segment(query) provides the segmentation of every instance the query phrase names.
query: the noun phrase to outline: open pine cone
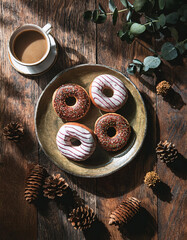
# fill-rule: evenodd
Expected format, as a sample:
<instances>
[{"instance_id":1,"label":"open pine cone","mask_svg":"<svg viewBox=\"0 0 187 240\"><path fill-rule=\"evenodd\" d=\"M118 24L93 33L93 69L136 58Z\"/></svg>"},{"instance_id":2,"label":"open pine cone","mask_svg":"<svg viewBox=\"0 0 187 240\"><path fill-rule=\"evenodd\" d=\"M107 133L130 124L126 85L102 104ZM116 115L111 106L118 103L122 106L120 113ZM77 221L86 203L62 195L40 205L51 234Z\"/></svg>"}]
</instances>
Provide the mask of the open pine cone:
<instances>
[{"instance_id":1,"label":"open pine cone","mask_svg":"<svg viewBox=\"0 0 187 240\"><path fill-rule=\"evenodd\" d=\"M17 142L23 137L24 131L22 125L17 122L12 122L8 124L6 125L8 126L4 127L3 131L3 135L9 140L11 140L15 142Z\"/></svg>"},{"instance_id":2,"label":"open pine cone","mask_svg":"<svg viewBox=\"0 0 187 240\"><path fill-rule=\"evenodd\" d=\"M86 205L84 206L80 206L76 208L71 212L68 220L71 222L72 226L76 229L81 229L83 230L91 227L92 223L96 220L96 216L92 208L90 208Z\"/></svg>"},{"instance_id":3,"label":"open pine cone","mask_svg":"<svg viewBox=\"0 0 187 240\"><path fill-rule=\"evenodd\" d=\"M41 166L40 165L36 165L33 169L29 177L28 178L26 183L25 194L24 194L27 201L30 203L38 199L39 196L41 192L44 179L45 178L47 173L45 169Z\"/></svg>"},{"instance_id":4,"label":"open pine cone","mask_svg":"<svg viewBox=\"0 0 187 240\"><path fill-rule=\"evenodd\" d=\"M140 209L140 201L137 199L133 197L129 197L131 198L128 198L124 201L110 214L109 223L111 225L115 225L119 226L119 225L128 223L139 211Z\"/></svg>"},{"instance_id":5,"label":"open pine cone","mask_svg":"<svg viewBox=\"0 0 187 240\"><path fill-rule=\"evenodd\" d=\"M57 197L62 197L66 191L68 187L69 187L67 183L60 175L61 174L55 174L57 175L50 176L45 179L45 182L43 186L43 191L44 197L46 197L50 199L55 199Z\"/></svg>"},{"instance_id":6,"label":"open pine cone","mask_svg":"<svg viewBox=\"0 0 187 240\"><path fill-rule=\"evenodd\" d=\"M171 87L170 83L164 80L165 81L161 81L156 87L156 91L158 95L162 95L163 97L167 96L167 95L171 89Z\"/></svg>"},{"instance_id":7,"label":"open pine cone","mask_svg":"<svg viewBox=\"0 0 187 240\"><path fill-rule=\"evenodd\" d=\"M158 175L155 171L150 171L152 172L148 172L145 176L144 179L144 183L149 187L155 187L158 182L160 182L160 179Z\"/></svg>"},{"instance_id":8,"label":"open pine cone","mask_svg":"<svg viewBox=\"0 0 187 240\"><path fill-rule=\"evenodd\" d=\"M156 153L158 157L159 157L161 161L166 163L170 163L175 161L175 158L176 160L178 156L178 152L176 148L175 149L175 145L170 142L169 143L166 139L165 141L161 141L157 144Z\"/></svg>"}]
</instances>

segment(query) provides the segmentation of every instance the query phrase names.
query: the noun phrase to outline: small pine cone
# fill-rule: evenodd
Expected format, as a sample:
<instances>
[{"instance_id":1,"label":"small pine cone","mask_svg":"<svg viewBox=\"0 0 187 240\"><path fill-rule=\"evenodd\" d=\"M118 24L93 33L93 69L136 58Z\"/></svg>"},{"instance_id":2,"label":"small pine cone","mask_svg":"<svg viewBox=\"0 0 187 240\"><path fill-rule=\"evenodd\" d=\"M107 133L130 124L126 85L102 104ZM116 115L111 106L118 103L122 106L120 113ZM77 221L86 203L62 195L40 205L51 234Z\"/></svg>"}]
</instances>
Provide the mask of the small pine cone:
<instances>
[{"instance_id":1,"label":"small pine cone","mask_svg":"<svg viewBox=\"0 0 187 240\"><path fill-rule=\"evenodd\" d=\"M92 208L90 208L86 205L84 206L80 206L72 210L72 211L69 216L69 219L67 219L71 222L72 226L76 229L80 229L83 230L91 227L92 223L96 220L96 216Z\"/></svg>"},{"instance_id":2,"label":"small pine cone","mask_svg":"<svg viewBox=\"0 0 187 240\"><path fill-rule=\"evenodd\" d=\"M155 187L158 182L160 182L160 179L158 175L155 171L150 171L152 172L148 172L145 176L144 179L144 183L149 187Z\"/></svg>"},{"instance_id":3,"label":"small pine cone","mask_svg":"<svg viewBox=\"0 0 187 240\"><path fill-rule=\"evenodd\" d=\"M66 191L69 186L65 180L59 175L61 174L55 174L57 175L50 176L45 179L45 182L43 186L43 193L44 197L46 197L50 199L55 199L57 197L62 197Z\"/></svg>"},{"instance_id":4,"label":"small pine cone","mask_svg":"<svg viewBox=\"0 0 187 240\"><path fill-rule=\"evenodd\" d=\"M161 161L166 163L170 163L175 161L175 158L176 160L178 156L178 152L176 148L175 149L175 145L170 142L169 143L166 139L165 141L161 141L157 144L156 153L158 157L159 157Z\"/></svg>"},{"instance_id":5,"label":"small pine cone","mask_svg":"<svg viewBox=\"0 0 187 240\"><path fill-rule=\"evenodd\" d=\"M165 81L161 81L156 87L156 91L158 95L162 95L164 97L168 94L171 89L171 87L170 83L164 80Z\"/></svg>"},{"instance_id":6,"label":"small pine cone","mask_svg":"<svg viewBox=\"0 0 187 240\"><path fill-rule=\"evenodd\" d=\"M9 140L11 140L15 142L17 142L22 138L24 133L23 126L17 122L12 122L8 124L6 125L8 126L4 127L3 131L3 135Z\"/></svg>"},{"instance_id":7,"label":"small pine cone","mask_svg":"<svg viewBox=\"0 0 187 240\"><path fill-rule=\"evenodd\" d=\"M137 199L133 197L129 197L131 198L128 198L119 205L110 215L109 221L109 225L116 225L118 226L122 224L126 224L139 212L140 208L140 201Z\"/></svg>"},{"instance_id":8,"label":"small pine cone","mask_svg":"<svg viewBox=\"0 0 187 240\"><path fill-rule=\"evenodd\" d=\"M39 196L42 190L42 187L44 179L45 178L47 173L45 169L41 166L37 164L33 169L29 177L28 178L26 183L25 194L24 194L27 201L30 203L38 199Z\"/></svg>"}]
</instances>

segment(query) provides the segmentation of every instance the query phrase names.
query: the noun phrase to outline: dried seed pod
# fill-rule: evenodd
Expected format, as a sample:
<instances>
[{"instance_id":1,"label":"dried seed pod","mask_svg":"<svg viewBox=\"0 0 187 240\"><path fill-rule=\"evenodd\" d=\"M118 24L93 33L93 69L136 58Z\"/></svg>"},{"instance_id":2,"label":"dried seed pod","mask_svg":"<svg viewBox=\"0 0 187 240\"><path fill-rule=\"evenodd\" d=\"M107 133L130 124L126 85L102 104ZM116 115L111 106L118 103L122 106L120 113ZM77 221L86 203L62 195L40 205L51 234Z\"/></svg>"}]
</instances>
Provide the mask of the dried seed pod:
<instances>
[{"instance_id":1,"label":"dried seed pod","mask_svg":"<svg viewBox=\"0 0 187 240\"><path fill-rule=\"evenodd\" d=\"M57 175L53 175L46 178L43 187L43 191L44 197L46 197L50 199L55 199L57 197L62 197L65 193L68 187L69 187L66 181L62 178L60 174L55 174Z\"/></svg>"},{"instance_id":2,"label":"dried seed pod","mask_svg":"<svg viewBox=\"0 0 187 240\"><path fill-rule=\"evenodd\" d=\"M171 86L170 83L164 80L165 81L161 81L156 87L156 91L158 95L162 95L163 97L167 96L170 90L171 90Z\"/></svg>"},{"instance_id":3,"label":"dried seed pod","mask_svg":"<svg viewBox=\"0 0 187 240\"><path fill-rule=\"evenodd\" d=\"M178 156L178 152L174 144L165 140L166 141L161 141L157 144L156 153L158 157L161 161L166 163L170 163L175 161L175 158L176 160Z\"/></svg>"},{"instance_id":4,"label":"dried seed pod","mask_svg":"<svg viewBox=\"0 0 187 240\"><path fill-rule=\"evenodd\" d=\"M22 138L24 134L24 130L22 125L20 123L16 122L12 122L8 124L7 125L7 126L3 128L3 134L7 139L12 141L17 142Z\"/></svg>"},{"instance_id":5,"label":"dried seed pod","mask_svg":"<svg viewBox=\"0 0 187 240\"><path fill-rule=\"evenodd\" d=\"M84 206L80 206L76 208L71 212L68 220L71 222L72 226L76 229L81 229L83 230L91 227L92 223L96 220L96 216L92 208L90 208L86 205Z\"/></svg>"},{"instance_id":6,"label":"dried seed pod","mask_svg":"<svg viewBox=\"0 0 187 240\"><path fill-rule=\"evenodd\" d=\"M45 169L41 166L40 165L36 165L33 169L30 175L27 180L25 191L25 194L24 194L27 201L30 203L38 199L39 196L41 192L44 179L47 173Z\"/></svg>"},{"instance_id":7,"label":"dried seed pod","mask_svg":"<svg viewBox=\"0 0 187 240\"><path fill-rule=\"evenodd\" d=\"M111 225L115 225L119 226L119 225L128 223L139 211L140 209L140 201L134 197L129 197L131 198L128 198L124 201L110 214L109 223Z\"/></svg>"},{"instance_id":8,"label":"dried seed pod","mask_svg":"<svg viewBox=\"0 0 187 240\"><path fill-rule=\"evenodd\" d=\"M149 187L155 187L158 182L160 182L160 179L158 175L155 171L150 171L152 172L148 172L145 176L144 179L144 183Z\"/></svg>"}]
</instances>

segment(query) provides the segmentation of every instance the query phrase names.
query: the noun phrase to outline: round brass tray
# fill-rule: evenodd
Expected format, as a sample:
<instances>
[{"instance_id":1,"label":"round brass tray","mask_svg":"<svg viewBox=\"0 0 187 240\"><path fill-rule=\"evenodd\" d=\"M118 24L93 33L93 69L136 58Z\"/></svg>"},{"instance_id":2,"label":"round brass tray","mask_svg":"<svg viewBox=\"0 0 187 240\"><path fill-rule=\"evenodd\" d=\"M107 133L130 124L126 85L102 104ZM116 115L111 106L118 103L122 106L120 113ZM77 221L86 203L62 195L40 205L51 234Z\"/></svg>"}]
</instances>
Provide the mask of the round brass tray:
<instances>
[{"instance_id":1,"label":"round brass tray","mask_svg":"<svg viewBox=\"0 0 187 240\"><path fill-rule=\"evenodd\" d=\"M146 109L142 98L138 90L134 84L121 73L106 66L100 65L83 64L63 71L53 78L51 82L46 87L42 93L38 101L35 112L35 129L38 140L44 152L55 164L63 170L74 175L82 177L100 177L108 175L123 167L133 159L141 147L146 133L147 123ZM61 85L67 83L76 83L83 87L88 91L90 84L95 77L102 74L110 74L115 76L123 81L129 92L129 97L125 105L119 110L117 112L125 117L130 123L132 130L130 138L126 146L120 151L113 153L107 152L97 145L96 150L90 158L82 162L75 162L69 160L61 154L56 145L56 135L59 129L63 124L63 122L56 114L52 106L52 96L54 91ZM95 122L103 113L92 104L90 109L86 116L77 122L84 124L93 130Z\"/></svg>"}]
</instances>

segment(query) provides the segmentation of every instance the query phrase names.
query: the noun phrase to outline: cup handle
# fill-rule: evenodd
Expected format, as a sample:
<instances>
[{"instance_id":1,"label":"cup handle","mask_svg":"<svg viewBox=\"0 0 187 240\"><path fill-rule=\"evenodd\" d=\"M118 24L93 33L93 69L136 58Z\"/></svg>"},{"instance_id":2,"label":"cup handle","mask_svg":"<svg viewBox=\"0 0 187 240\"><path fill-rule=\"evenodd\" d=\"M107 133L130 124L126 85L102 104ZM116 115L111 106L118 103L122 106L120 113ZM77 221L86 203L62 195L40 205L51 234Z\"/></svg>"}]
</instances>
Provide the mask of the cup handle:
<instances>
[{"instance_id":1,"label":"cup handle","mask_svg":"<svg viewBox=\"0 0 187 240\"><path fill-rule=\"evenodd\" d=\"M49 23L48 23L41 29L44 29L42 30L46 32L46 34L49 34L52 28L51 24Z\"/></svg>"}]
</instances>

